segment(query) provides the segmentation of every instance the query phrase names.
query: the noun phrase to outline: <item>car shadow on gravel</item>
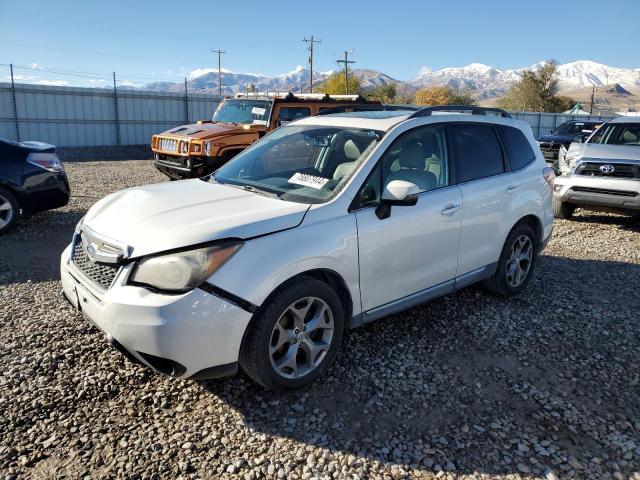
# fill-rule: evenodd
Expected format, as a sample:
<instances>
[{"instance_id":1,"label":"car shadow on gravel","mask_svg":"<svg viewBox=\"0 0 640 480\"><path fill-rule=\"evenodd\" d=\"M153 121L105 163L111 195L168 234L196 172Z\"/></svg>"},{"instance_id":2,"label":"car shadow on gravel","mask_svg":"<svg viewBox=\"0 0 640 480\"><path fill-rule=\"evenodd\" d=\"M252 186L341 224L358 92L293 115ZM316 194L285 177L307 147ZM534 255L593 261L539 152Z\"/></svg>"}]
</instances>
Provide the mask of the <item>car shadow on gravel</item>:
<instances>
[{"instance_id":1,"label":"car shadow on gravel","mask_svg":"<svg viewBox=\"0 0 640 480\"><path fill-rule=\"evenodd\" d=\"M38 282L56 280L60 279L59 264L60 255L71 240L75 226L86 212L80 209L72 210L57 210L42 212L21 220L14 229L0 237L0 285L28 282Z\"/></svg>"},{"instance_id":2,"label":"car shadow on gravel","mask_svg":"<svg viewBox=\"0 0 640 480\"><path fill-rule=\"evenodd\" d=\"M613 214L600 214L596 212L584 210L579 210L573 218L575 221L593 224L607 225L616 226L622 230L636 232L640 232L640 217L634 218L635 217Z\"/></svg>"},{"instance_id":3,"label":"car shadow on gravel","mask_svg":"<svg viewBox=\"0 0 640 480\"><path fill-rule=\"evenodd\" d=\"M241 414L247 428L278 438L284 437L354 456L356 463L373 460L400 464L410 469L430 471L447 470L457 473L520 474L582 476L615 469L628 470L633 464L612 467L608 460L617 461L621 455L612 438L616 434L623 441L640 442L639 432L625 428L640 417L633 372L639 369L640 330L628 311L630 298L637 298L637 289L627 280L640 278L640 264L541 256L536 276L525 293L510 299L492 296L477 285L351 332L343 342L341 354L328 374L304 389L290 393L265 392L242 373L234 378L200 382L202 387Z\"/></svg>"}]
</instances>

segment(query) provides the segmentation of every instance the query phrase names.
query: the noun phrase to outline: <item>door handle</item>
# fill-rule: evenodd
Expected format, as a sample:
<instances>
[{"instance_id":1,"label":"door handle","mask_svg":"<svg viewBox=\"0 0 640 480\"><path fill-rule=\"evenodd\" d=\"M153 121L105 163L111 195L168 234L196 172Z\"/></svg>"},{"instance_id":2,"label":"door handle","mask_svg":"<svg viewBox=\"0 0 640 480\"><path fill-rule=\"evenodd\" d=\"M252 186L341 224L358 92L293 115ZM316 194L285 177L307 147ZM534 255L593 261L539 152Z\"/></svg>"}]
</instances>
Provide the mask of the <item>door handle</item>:
<instances>
[{"instance_id":1,"label":"door handle","mask_svg":"<svg viewBox=\"0 0 640 480\"><path fill-rule=\"evenodd\" d=\"M513 194L521 188L518 186L508 186L505 192L507 195L511 195Z\"/></svg>"},{"instance_id":2,"label":"door handle","mask_svg":"<svg viewBox=\"0 0 640 480\"><path fill-rule=\"evenodd\" d=\"M458 204L454 204L456 205L449 205L442 210L441 213L444 216L451 216L453 215L460 210L460 205Z\"/></svg>"}]
</instances>

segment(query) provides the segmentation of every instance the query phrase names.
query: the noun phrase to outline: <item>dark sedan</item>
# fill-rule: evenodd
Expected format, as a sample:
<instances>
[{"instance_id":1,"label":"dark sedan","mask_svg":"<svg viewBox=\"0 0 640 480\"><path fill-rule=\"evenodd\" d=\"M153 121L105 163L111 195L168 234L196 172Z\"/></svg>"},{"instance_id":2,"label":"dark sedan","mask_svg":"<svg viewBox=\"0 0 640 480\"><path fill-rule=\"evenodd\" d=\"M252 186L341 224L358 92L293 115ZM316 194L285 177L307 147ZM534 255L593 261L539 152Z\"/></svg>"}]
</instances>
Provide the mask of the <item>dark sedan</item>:
<instances>
[{"instance_id":1,"label":"dark sedan","mask_svg":"<svg viewBox=\"0 0 640 480\"><path fill-rule=\"evenodd\" d=\"M575 141L583 142L595 130L603 123L603 121L577 120L571 120L560 125L555 129L550 132L550 134L541 136L538 140L541 149L546 160L551 162L557 160L559 151L562 146L568 148L571 143Z\"/></svg>"},{"instance_id":2,"label":"dark sedan","mask_svg":"<svg viewBox=\"0 0 640 480\"><path fill-rule=\"evenodd\" d=\"M20 143L0 139L0 235L9 230L20 217L51 209L62 207L68 203L70 195L69 183L61 161L56 155L54 146L39 142L24 142Z\"/></svg>"}]
</instances>

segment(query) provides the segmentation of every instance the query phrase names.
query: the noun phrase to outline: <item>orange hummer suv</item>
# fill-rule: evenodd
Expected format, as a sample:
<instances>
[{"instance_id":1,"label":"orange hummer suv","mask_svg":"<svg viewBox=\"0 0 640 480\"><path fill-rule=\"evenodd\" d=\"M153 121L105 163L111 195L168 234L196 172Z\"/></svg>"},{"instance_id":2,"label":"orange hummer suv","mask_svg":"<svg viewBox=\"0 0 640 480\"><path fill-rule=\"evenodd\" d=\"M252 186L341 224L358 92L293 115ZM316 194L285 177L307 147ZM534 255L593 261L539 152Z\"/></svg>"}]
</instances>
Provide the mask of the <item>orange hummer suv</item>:
<instances>
[{"instance_id":1,"label":"orange hummer suv","mask_svg":"<svg viewBox=\"0 0 640 480\"><path fill-rule=\"evenodd\" d=\"M328 108L347 111L357 111L360 105L380 105L379 101L368 101L357 95L296 94L290 93L238 93L233 97L224 99L218 106L210 121L200 121L196 124L179 126L153 136L151 143L156 168L173 179L201 177L214 171L244 149L273 129L297 119L316 114Z\"/></svg>"}]
</instances>

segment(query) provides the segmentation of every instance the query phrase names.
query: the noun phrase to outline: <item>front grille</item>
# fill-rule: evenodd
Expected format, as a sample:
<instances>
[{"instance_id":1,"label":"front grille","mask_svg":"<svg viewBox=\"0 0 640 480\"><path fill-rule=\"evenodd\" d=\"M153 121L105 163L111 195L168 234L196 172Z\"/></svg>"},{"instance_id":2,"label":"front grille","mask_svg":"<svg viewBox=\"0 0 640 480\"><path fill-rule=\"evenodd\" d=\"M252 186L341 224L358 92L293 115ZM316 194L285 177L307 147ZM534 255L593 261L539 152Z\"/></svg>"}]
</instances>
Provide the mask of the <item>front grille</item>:
<instances>
[{"instance_id":1,"label":"front grille","mask_svg":"<svg viewBox=\"0 0 640 480\"><path fill-rule=\"evenodd\" d=\"M606 189L587 187L573 187L572 191L578 192L598 194L607 195L627 197L635 197L639 195L635 192L631 191L616 190Z\"/></svg>"},{"instance_id":2,"label":"front grille","mask_svg":"<svg viewBox=\"0 0 640 480\"><path fill-rule=\"evenodd\" d=\"M576 174L580 175L608 177L625 178L640 178L640 166L631 164L598 162L583 162L576 170ZM599 168L605 165L613 167L614 171L612 172L604 172Z\"/></svg>"},{"instance_id":3,"label":"front grille","mask_svg":"<svg viewBox=\"0 0 640 480\"><path fill-rule=\"evenodd\" d=\"M87 254L80 235L77 235L74 242L71 259L73 263L84 276L103 290L107 290L113 282L120 267L116 264L97 263L92 261Z\"/></svg>"},{"instance_id":4,"label":"front grille","mask_svg":"<svg viewBox=\"0 0 640 480\"><path fill-rule=\"evenodd\" d=\"M161 138L159 142L159 149L164 151L168 151L177 152L178 148L178 141L174 139L169 139Z\"/></svg>"},{"instance_id":5,"label":"front grille","mask_svg":"<svg viewBox=\"0 0 640 480\"><path fill-rule=\"evenodd\" d=\"M540 148L543 150L559 150L562 145L561 143L545 142L540 142Z\"/></svg>"}]
</instances>

